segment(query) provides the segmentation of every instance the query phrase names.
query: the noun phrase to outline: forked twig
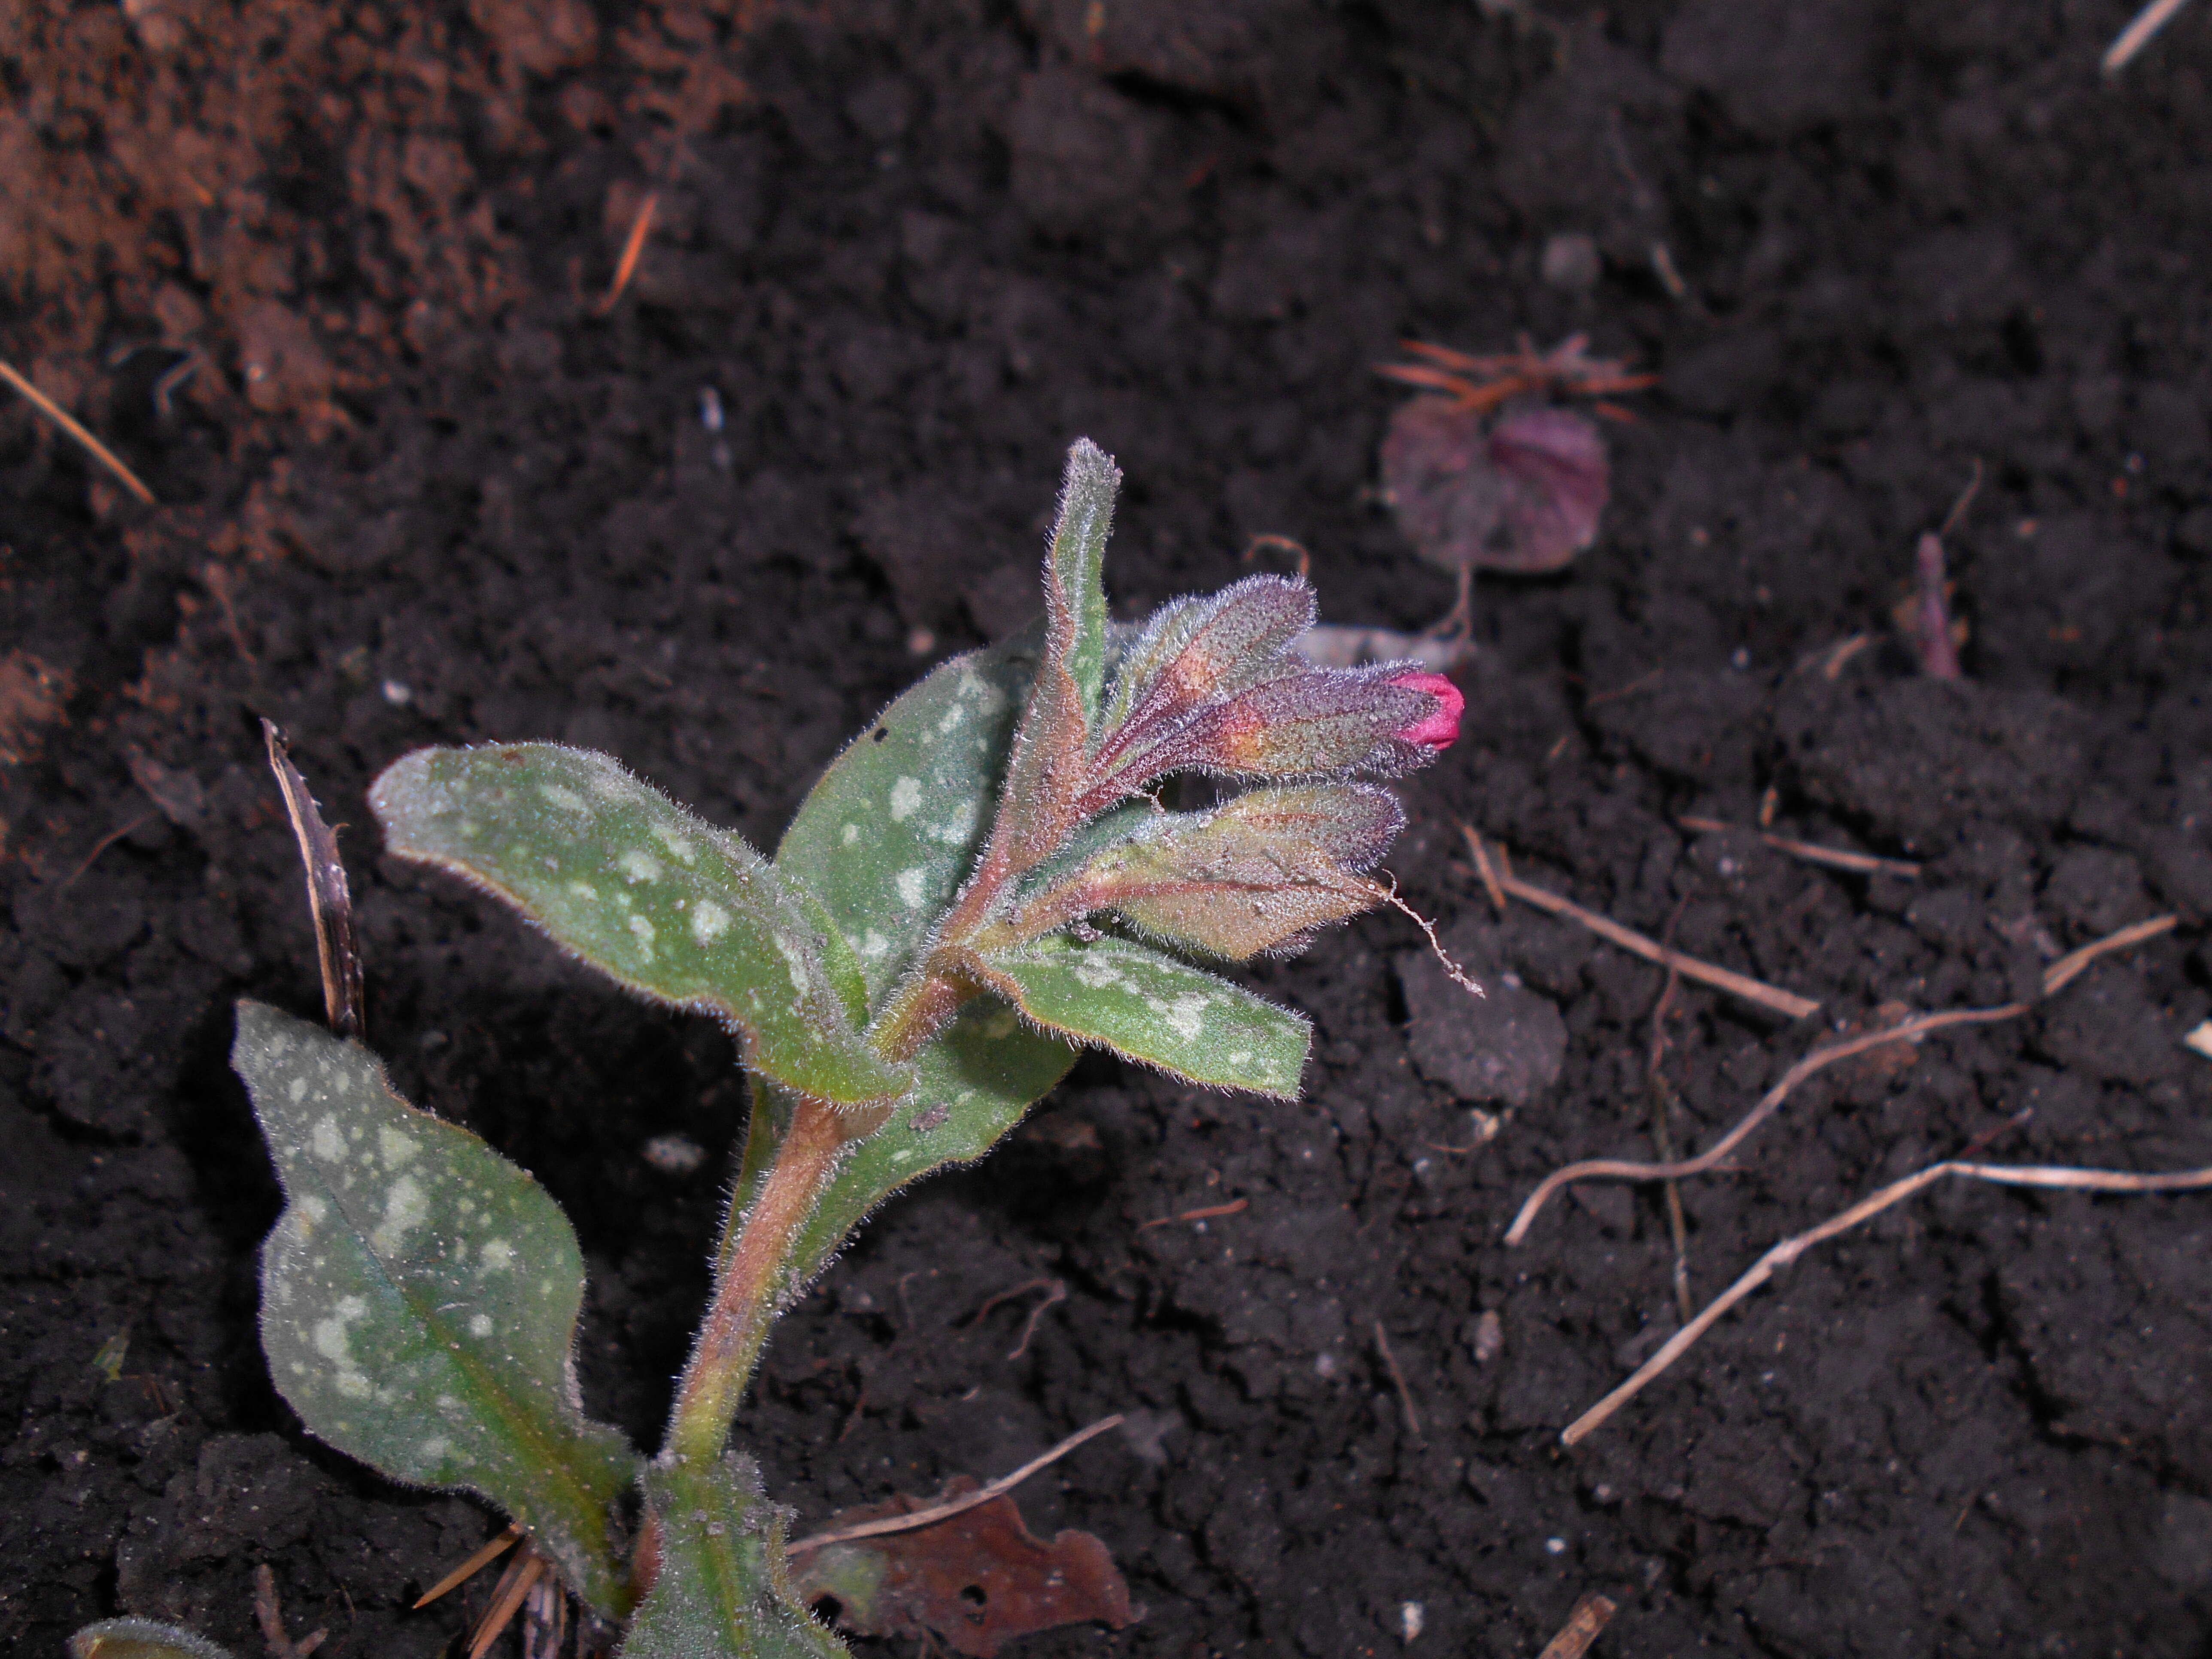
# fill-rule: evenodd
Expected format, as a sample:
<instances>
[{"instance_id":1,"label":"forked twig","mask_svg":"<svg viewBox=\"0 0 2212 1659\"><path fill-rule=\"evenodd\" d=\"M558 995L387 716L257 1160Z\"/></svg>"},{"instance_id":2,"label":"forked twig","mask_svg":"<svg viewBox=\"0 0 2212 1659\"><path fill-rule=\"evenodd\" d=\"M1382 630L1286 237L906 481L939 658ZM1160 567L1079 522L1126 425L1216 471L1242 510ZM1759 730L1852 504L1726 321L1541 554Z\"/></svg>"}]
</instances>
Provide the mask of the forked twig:
<instances>
[{"instance_id":1,"label":"forked twig","mask_svg":"<svg viewBox=\"0 0 2212 1659\"><path fill-rule=\"evenodd\" d=\"M0 377L101 463L143 504L151 507L158 504L155 495L113 452L5 360L0 358Z\"/></svg>"},{"instance_id":2,"label":"forked twig","mask_svg":"<svg viewBox=\"0 0 2212 1659\"><path fill-rule=\"evenodd\" d=\"M823 1532L786 1544L786 1554L792 1557L827 1545L921 1528L947 1519L998 1498L1097 1436L1121 1425L1125 1419L1118 1412L1086 1426L1012 1473L962 1497L904 1515L886 1517Z\"/></svg>"},{"instance_id":3,"label":"forked twig","mask_svg":"<svg viewBox=\"0 0 2212 1659\"><path fill-rule=\"evenodd\" d=\"M1817 1011L1820 1004L1718 966L1685 955L1548 890L1528 883L1505 872L1495 878L1501 890L1549 913L1566 916L1625 950L1687 977L1726 991L1793 1019L1804 1018ZM1469 825L1460 823L1461 832L1481 859L1481 839Z\"/></svg>"},{"instance_id":4,"label":"forked twig","mask_svg":"<svg viewBox=\"0 0 2212 1659\"><path fill-rule=\"evenodd\" d=\"M1523 1203L1504 1237L1509 1246L1520 1244L1544 1205L1562 1188L1583 1179L1674 1180L1705 1173L1716 1166L1778 1109L1791 1092L1807 1079L1834 1063L1893 1042L1910 1041L1951 1026L1995 1023L2020 1016L2035 1005L2032 1000L1986 1008L1955 1010L1920 1016L1810 1053L1791 1067L1740 1122L1703 1153L1689 1159L1662 1164L1611 1159L1589 1160L1565 1166L1545 1179ZM2178 924L2178 916L2169 915L2132 925L2063 957L2045 969L2039 1000L2056 994L2100 957L2168 932Z\"/></svg>"},{"instance_id":5,"label":"forked twig","mask_svg":"<svg viewBox=\"0 0 2212 1659\"><path fill-rule=\"evenodd\" d=\"M2054 1166L2006 1166L1946 1160L1892 1183L1840 1214L1771 1249L1747 1271L1656 1352L1632 1376L1570 1425L1562 1434L1562 1443L1570 1448L1589 1436L1667 1369L1730 1309L1811 1247L1853 1227L1939 1181L1955 1176L2009 1186L2137 1194L2212 1189L2212 1168L2152 1174Z\"/></svg>"}]
</instances>

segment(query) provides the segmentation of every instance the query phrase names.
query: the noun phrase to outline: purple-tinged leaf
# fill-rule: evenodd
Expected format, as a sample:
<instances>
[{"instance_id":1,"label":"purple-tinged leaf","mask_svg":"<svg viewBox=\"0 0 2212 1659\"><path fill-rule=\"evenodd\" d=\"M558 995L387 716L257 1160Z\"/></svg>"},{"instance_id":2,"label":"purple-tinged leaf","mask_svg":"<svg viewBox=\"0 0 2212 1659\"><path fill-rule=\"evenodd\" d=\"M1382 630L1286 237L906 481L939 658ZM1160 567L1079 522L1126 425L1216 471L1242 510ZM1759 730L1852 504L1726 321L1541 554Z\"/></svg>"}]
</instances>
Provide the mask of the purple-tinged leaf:
<instances>
[{"instance_id":1,"label":"purple-tinged leaf","mask_svg":"<svg viewBox=\"0 0 2212 1659\"><path fill-rule=\"evenodd\" d=\"M1383 478L1397 520L1424 559L1447 570L1483 568L1529 574L1559 569L1595 540L1608 493L1608 466L1602 438L1590 421L1569 410L1538 407L1507 416L1486 432L1481 413L1453 398L1425 396L1405 404L1395 415L1382 449Z\"/></svg>"},{"instance_id":2,"label":"purple-tinged leaf","mask_svg":"<svg viewBox=\"0 0 2212 1659\"><path fill-rule=\"evenodd\" d=\"M1329 785L1254 791L1202 814L1159 814L1024 904L1010 926L1019 934L1031 938L1093 913L1110 911L1154 939L1218 957L1238 961L1298 947L1312 931L1362 913L1380 901L1379 890L1358 874L1377 862L1404 823L1402 810L1389 793L1364 785Z\"/></svg>"},{"instance_id":3,"label":"purple-tinged leaf","mask_svg":"<svg viewBox=\"0 0 2212 1659\"><path fill-rule=\"evenodd\" d=\"M1244 579L1217 594L1176 600L1155 613L1122 658L1108 703L1102 756L1151 726L1178 717L1200 702L1294 671L1300 665L1289 648L1313 623L1316 608L1311 592L1303 581L1262 574Z\"/></svg>"}]
</instances>

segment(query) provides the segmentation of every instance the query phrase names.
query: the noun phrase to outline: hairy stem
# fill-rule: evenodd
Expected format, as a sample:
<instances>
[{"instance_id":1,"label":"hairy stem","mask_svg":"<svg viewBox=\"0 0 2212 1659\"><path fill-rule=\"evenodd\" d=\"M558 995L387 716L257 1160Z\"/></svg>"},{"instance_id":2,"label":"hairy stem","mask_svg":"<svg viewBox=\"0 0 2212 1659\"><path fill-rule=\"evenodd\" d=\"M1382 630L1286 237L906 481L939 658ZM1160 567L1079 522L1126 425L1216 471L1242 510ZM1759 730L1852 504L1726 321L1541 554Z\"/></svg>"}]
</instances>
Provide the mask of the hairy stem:
<instances>
[{"instance_id":1,"label":"hairy stem","mask_svg":"<svg viewBox=\"0 0 2212 1659\"><path fill-rule=\"evenodd\" d=\"M665 1438L665 1450L683 1457L710 1460L719 1455L769 1328L780 1311L787 1287L781 1284L794 1242L857 1124L817 1097L800 1096L769 1171L740 1224L734 1248L724 1251L710 1304L684 1372Z\"/></svg>"}]
</instances>

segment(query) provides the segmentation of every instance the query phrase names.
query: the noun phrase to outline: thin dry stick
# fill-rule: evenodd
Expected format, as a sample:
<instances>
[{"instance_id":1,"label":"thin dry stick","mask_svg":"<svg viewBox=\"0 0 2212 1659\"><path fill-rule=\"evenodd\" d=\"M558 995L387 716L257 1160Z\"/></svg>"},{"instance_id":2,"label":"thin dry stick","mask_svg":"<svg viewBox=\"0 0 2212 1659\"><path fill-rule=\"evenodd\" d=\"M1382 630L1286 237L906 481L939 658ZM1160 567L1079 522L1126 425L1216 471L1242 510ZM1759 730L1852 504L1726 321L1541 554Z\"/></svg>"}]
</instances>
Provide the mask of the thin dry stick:
<instances>
[{"instance_id":1,"label":"thin dry stick","mask_svg":"<svg viewBox=\"0 0 2212 1659\"><path fill-rule=\"evenodd\" d=\"M1563 1432L1562 1442L1570 1448L1589 1436L1674 1362L1726 1312L1813 1246L1848 1230L1936 1182L1954 1176L2010 1186L2135 1194L2212 1189L2212 1168L2143 1175L2119 1171L2051 1166L2006 1166L1946 1161L1893 1182L1826 1223L1775 1246L1633 1374Z\"/></svg>"},{"instance_id":2,"label":"thin dry stick","mask_svg":"<svg viewBox=\"0 0 2212 1659\"><path fill-rule=\"evenodd\" d=\"M641 257L657 207L658 191L651 191L646 195L629 231L608 290L594 307L595 314L604 316L611 313L634 275Z\"/></svg>"},{"instance_id":3,"label":"thin dry stick","mask_svg":"<svg viewBox=\"0 0 2212 1659\"><path fill-rule=\"evenodd\" d=\"M1516 878L1508 872L1498 876L1502 890L1548 913L1567 916L1632 953L1680 972L1683 976L1725 990L1795 1020L1816 1012L1820 1004L1674 951L1650 939L1557 895ZM1481 840L1472 828L1463 823L1459 826L1471 847L1480 848Z\"/></svg>"},{"instance_id":4,"label":"thin dry stick","mask_svg":"<svg viewBox=\"0 0 2212 1659\"><path fill-rule=\"evenodd\" d=\"M1192 1209L1172 1215L1156 1218L1139 1224L1137 1231L1179 1222L1197 1221L1240 1213L1249 1207L1249 1199L1242 1197L1222 1204Z\"/></svg>"},{"instance_id":5,"label":"thin dry stick","mask_svg":"<svg viewBox=\"0 0 2212 1659\"><path fill-rule=\"evenodd\" d=\"M1591 1593L1577 1602L1565 1624L1541 1651L1537 1659L1582 1659L1617 1611L1616 1604L1602 1595Z\"/></svg>"},{"instance_id":6,"label":"thin dry stick","mask_svg":"<svg viewBox=\"0 0 2212 1659\"><path fill-rule=\"evenodd\" d=\"M4 360L0 358L0 376L101 463L145 506L158 505L155 495L117 455L62 408Z\"/></svg>"},{"instance_id":7,"label":"thin dry stick","mask_svg":"<svg viewBox=\"0 0 2212 1659\"><path fill-rule=\"evenodd\" d=\"M1671 1091L1663 1073L1663 1061L1668 1046L1664 1023L1680 983L1679 971L1670 967L1662 990L1653 1009L1647 1081L1652 1103L1654 1140L1662 1162L1672 1163L1675 1157L1671 1128ZM1673 1281L1681 1319L1686 1322L1692 1315L1692 1304L1688 1274L1686 1218L1678 1181L1669 1179L1664 1187L1674 1255ZM1680 903L1668 922L1668 944L1682 907Z\"/></svg>"},{"instance_id":8,"label":"thin dry stick","mask_svg":"<svg viewBox=\"0 0 2212 1659\"><path fill-rule=\"evenodd\" d=\"M1480 836L1469 831L1468 835L1480 876L1485 886L1497 915L1502 919L1507 911L1506 896L1490 861L1486 849Z\"/></svg>"},{"instance_id":9,"label":"thin dry stick","mask_svg":"<svg viewBox=\"0 0 2212 1659\"><path fill-rule=\"evenodd\" d=\"M1373 1330L1377 1347L1398 1394L1409 1429L1417 1437L1423 1434L1422 1422L1403 1372L1390 1346L1382 1322L1378 1319L1374 1322Z\"/></svg>"},{"instance_id":10,"label":"thin dry stick","mask_svg":"<svg viewBox=\"0 0 2212 1659\"><path fill-rule=\"evenodd\" d=\"M1811 1052L1792 1067L1735 1127L1704 1153L1681 1162L1656 1164L1611 1159L1589 1160L1564 1167L1548 1177L1527 1199L1504 1236L1508 1246L1520 1244L1543 1205L1561 1188L1582 1179L1671 1180L1702 1174L1716 1166L1771 1115L1798 1085L1829 1065L1894 1042L1914 1041L1930 1032L1956 1025L1995 1023L2020 1016L2035 1005L2021 1002L1987 1008L1956 1010L1921 1016ZM2179 916L2169 915L2135 924L2081 947L2049 965L2043 977L2041 997L2054 995L2099 957L2172 930Z\"/></svg>"},{"instance_id":11,"label":"thin dry stick","mask_svg":"<svg viewBox=\"0 0 2212 1659\"><path fill-rule=\"evenodd\" d=\"M960 1498L906 1514L831 1529L787 1544L787 1555L792 1557L827 1545L921 1528L945 1520L1004 1495L1041 1470L1094 1437L1123 1423L1123 1414L1113 1413L1073 1434L1009 1474Z\"/></svg>"},{"instance_id":12,"label":"thin dry stick","mask_svg":"<svg viewBox=\"0 0 2212 1659\"><path fill-rule=\"evenodd\" d=\"M1556 1192L1575 1182L1586 1179L1673 1180L1703 1174L1715 1167L1771 1116L1798 1085L1826 1066L1878 1047L1915 1039L1934 1030L1960 1024L1988 1023L2017 1017L2032 1005L2022 1003L1992 1008L1952 1011L1921 1017L1812 1052L1793 1066L1735 1127L1701 1155L1666 1164L1608 1159L1589 1160L1563 1167L1543 1181L1523 1204L1504 1237L1510 1247L1521 1243L1539 1212Z\"/></svg>"},{"instance_id":13,"label":"thin dry stick","mask_svg":"<svg viewBox=\"0 0 2212 1659\"><path fill-rule=\"evenodd\" d=\"M1765 845L1806 861L1858 873L1887 873L1908 878L1917 878L1922 870L1919 864L1806 842L1763 830L1750 830ZM1722 833L1740 828L1718 820L1687 816L1677 819L1679 826L1698 833Z\"/></svg>"},{"instance_id":14,"label":"thin dry stick","mask_svg":"<svg viewBox=\"0 0 2212 1659\"><path fill-rule=\"evenodd\" d=\"M418 1610L447 1595L520 1540L522 1534L520 1527L511 1526L478 1549L420 1597L413 1607Z\"/></svg>"},{"instance_id":15,"label":"thin dry stick","mask_svg":"<svg viewBox=\"0 0 2212 1659\"><path fill-rule=\"evenodd\" d=\"M2107 50L2101 62L2102 72L2110 76L2124 68L2178 12L2187 0L2152 0L2136 15Z\"/></svg>"},{"instance_id":16,"label":"thin dry stick","mask_svg":"<svg viewBox=\"0 0 2212 1659\"><path fill-rule=\"evenodd\" d=\"M1054 1280L1048 1285L1047 1296L1031 1309L1024 1323L1022 1334L1017 1347L1007 1354L1006 1358L1010 1361L1020 1358L1028 1348L1039 1320L1047 1310L1066 1300L1067 1294L1064 1281Z\"/></svg>"}]
</instances>

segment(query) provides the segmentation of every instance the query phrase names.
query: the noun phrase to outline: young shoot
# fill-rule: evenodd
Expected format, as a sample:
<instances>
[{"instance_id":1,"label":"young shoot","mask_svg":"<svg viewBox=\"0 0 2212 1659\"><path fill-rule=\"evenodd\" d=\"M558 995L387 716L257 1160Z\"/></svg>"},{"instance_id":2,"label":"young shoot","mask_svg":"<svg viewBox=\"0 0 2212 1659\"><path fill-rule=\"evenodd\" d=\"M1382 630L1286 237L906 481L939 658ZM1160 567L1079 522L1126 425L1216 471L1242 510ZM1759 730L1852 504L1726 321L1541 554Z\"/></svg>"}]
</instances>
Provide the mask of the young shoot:
<instances>
[{"instance_id":1,"label":"young shoot","mask_svg":"<svg viewBox=\"0 0 2212 1659\"><path fill-rule=\"evenodd\" d=\"M510 904L571 952L647 999L713 1013L736 1034L754 1091L750 1121L706 1311L655 1456L585 1415L572 1358L584 1266L567 1218L530 1176L471 1134L401 1101L367 1048L258 1004L241 1004L234 1051L287 1199L263 1255L263 1340L273 1380L311 1432L401 1482L475 1492L513 1519L539 1559L598 1613L623 1626L629 1659L714 1652L822 1656L842 1649L793 1596L784 1572L784 1519L729 1431L769 1328L871 1209L922 1174L979 1158L1093 1045L1195 1083L1293 1097L1309 1050L1309 1023L1207 968L1298 950L1316 931L1391 899L1370 872L1404 823L1400 805L1376 783L1426 763L1455 738L1462 698L1448 680L1410 665L1315 668L1291 649L1316 615L1303 582L1256 574L1212 596L1175 600L1138 627L1110 623L1100 575L1119 472L1088 441L1073 446L1044 572L1045 622L1027 637L945 662L868 725L816 784L772 858L696 817L605 756L537 743L416 750L376 780L369 800L392 854L450 871ZM1188 773L1231 787L1204 811L1167 811L1157 786Z\"/></svg>"}]
</instances>

